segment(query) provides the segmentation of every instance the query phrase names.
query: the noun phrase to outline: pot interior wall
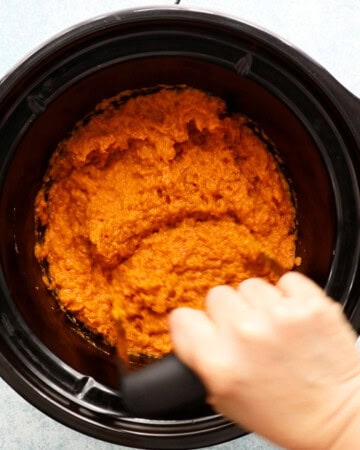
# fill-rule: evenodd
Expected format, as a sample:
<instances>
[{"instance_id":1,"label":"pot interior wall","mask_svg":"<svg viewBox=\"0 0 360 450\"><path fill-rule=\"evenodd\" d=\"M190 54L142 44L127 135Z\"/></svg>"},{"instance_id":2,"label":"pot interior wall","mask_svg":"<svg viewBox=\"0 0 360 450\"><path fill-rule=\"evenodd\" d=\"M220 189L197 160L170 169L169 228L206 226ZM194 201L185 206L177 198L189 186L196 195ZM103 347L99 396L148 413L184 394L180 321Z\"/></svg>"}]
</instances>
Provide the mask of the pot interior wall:
<instances>
[{"instance_id":1,"label":"pot interior wall","mask_svg":"<svg viewBox=\"0 0 360 450\"><path fill-rule=\"evenodd\" d=\"M333 193L325 165L310 135L292 112L279 100L261 86L229 69L200 60L183 57L159 57L150 59L146 58L115 64L95 70L82 79L64 87L31 124L24 134L10 163L3 187L1 205L3 217L8 217L1 225L2 240L1 249L6 279L11 295L31 330L55 355L75 369L94 378L105 385L117 387L117 370L113 351L105 344L85 340L79 334L77 326L66 317L42 283L40 267L34 257L34 233L33 204L50 156L57 144L71 129L75 123L94 107L98 101L126 89L165 84L183 83L209 91L224 98L228 103L230 110L242 112L258 122L267 135L275 142L284 163L286 176L291 180L296 199L298 215L298 254L302 259L302 265L297 269L312 277L321 284L325 285L329 273L336 232Z\"/></svg>"}]
</instances>

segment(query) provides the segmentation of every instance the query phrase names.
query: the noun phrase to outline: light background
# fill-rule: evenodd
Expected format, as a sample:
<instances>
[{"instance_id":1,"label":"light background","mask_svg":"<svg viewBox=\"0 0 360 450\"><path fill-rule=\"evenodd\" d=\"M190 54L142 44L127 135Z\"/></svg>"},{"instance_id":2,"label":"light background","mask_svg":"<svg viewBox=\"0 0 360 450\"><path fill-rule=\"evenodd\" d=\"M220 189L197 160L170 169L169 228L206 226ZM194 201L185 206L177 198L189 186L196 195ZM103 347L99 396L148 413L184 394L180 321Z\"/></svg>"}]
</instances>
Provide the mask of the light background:
<instances>
[{"instance_id":1,"label":"light background","mask_svg":"<svg viewBox=\"0 0 360 450\"><path fill-rule=\"evenodd\" d=\"M306 53L322 65L346 87L360 98L360 0L222 0L181 0L182 7L207 9L225 13L264 28L286 40ZM0 0L0 79L16 64L44 42L63 30L89 18L125 8L146 7L157 5L168 6L173 5L174 1L133 0ZM0 450L120 450L128 448L99 441L67 428L44 415L26 402L0 379ZM272 450L276 448L253 434L243 438L210 448L214 450Z\"/></svg>"}]
</instances>

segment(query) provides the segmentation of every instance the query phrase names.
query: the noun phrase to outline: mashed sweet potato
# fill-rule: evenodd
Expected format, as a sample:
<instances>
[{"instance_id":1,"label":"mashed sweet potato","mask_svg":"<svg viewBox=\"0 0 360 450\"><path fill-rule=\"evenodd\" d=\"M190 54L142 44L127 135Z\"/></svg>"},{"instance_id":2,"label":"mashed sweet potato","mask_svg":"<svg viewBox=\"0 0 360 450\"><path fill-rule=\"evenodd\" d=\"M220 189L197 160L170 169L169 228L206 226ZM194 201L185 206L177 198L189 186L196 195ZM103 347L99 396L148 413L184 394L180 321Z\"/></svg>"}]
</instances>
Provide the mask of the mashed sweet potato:
<instances>
[{"instance_id":1,"label":"mashed sweet potato","mask_svg":"<svg viewBox=\"0 0 360 450\"><path fill-rule=\"evenodd\" d=\"M295 211L288 186L275 158L252 129L251 122L242 115L228 115L223 101L202 91L183 86L124 92L100 103L92 113L76 126L70 137L60 143L53 155L35 204L37 231L36 258L45 266L44 280L64 309L72 313L93 332L101 335L113 346L118 340L116 321L120 321L125 331L130 354L143 354L158 357L170 351L172 346L168 335L167 314L171 309L183 305L202 309L206 292L214 285L226 283L235 286L247 277L260 276L275 283L282 271L291 269L295 261Z\"/></svg>"}]
</instances>

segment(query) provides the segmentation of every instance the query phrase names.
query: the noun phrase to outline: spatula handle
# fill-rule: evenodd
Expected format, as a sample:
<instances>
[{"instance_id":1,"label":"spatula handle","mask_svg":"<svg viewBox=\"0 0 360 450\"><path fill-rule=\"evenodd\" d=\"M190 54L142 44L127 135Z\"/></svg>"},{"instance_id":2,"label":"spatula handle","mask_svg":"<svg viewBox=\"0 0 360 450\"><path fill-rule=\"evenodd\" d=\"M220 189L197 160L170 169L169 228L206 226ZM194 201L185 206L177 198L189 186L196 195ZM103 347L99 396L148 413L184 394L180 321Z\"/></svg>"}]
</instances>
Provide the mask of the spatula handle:
<instances>
[{"instance_id":1,"label":"spatula handle","mask_svg":"<svg viewBox=\"0 0 360 450\"><path fill-rule=\"evenodd\" d=\"M206 394L205 388L199 378L184 364L180 361L176 355L172 354L138 371L124 376L121 382L121 393L124 405L128 412L139 417L151 417L156 416L193 405L196 406L203 404L205 400Z\"/></svg>"}]
</instances>

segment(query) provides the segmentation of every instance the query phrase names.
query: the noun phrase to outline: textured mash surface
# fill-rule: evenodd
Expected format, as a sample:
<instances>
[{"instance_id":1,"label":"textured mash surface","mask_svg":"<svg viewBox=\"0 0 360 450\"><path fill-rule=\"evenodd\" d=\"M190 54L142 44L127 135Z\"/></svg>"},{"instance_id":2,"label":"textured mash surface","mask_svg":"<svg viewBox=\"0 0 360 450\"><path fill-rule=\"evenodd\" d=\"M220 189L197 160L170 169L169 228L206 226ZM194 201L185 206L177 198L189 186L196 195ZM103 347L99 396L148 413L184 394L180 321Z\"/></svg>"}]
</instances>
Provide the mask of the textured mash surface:
<instances>
[{"instance_id":1,"label":"textured mash surface","mask_svg":"<svg viewBox=\"0 0 360 450\"><path fill-rule=\"evenodd\" d=\"M117 344L117 330L115 320L121 321L125 330L130 353L159 356L171 350L167 324L167 314L172 308L184 305L202 309L206 292L212 286L226 283L234 286L250 276L260 276L275 282L281 273L271 262L273 258L284 271L292 268L295 260L295 213L288 187L275 159L250 128L247 118L238 115L228 116L223 101L200 91L182 86L135 92L126 92L100 103L92 114L76 126L70 138L60 143L51 160L44 184L36 199L36 219L43 231L35 250L38 261L46 261L47 269L44 279L66 310L71 311L91 330L102 335L110 344Z\"/></svg>"}]
</instances>

